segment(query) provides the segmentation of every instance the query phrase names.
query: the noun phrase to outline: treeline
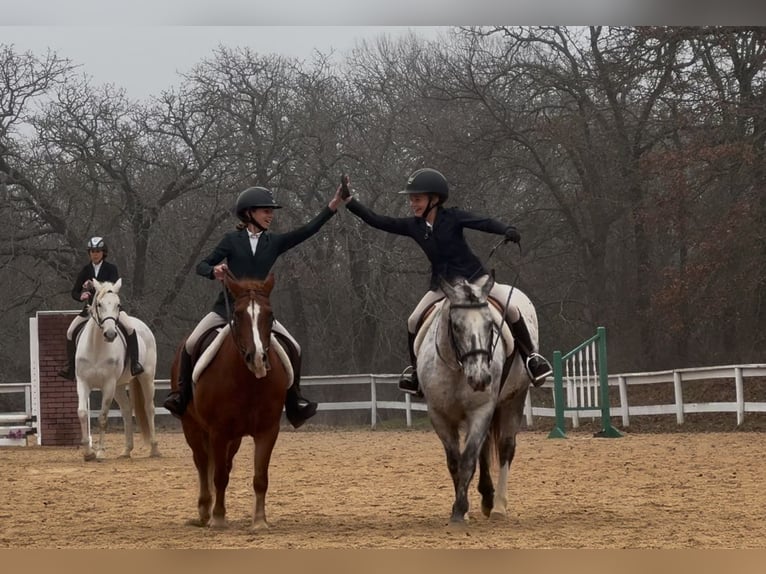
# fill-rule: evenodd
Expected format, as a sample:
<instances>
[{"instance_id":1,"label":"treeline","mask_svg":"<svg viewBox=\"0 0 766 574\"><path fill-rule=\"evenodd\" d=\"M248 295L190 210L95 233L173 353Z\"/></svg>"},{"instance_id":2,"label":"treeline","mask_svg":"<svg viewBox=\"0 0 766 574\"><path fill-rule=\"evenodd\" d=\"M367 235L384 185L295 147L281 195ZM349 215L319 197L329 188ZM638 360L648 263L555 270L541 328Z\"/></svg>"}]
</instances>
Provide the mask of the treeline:
<instances>
[{"instance_id":1,"label":"treeline","mask_svg":"<svg viewBox=\"0 0 766 574\"><path fill-rule=\"evenodd\" d=\"M179 85L145 101L134 101L117 87L92 85L73 63L54 54L23 53L0 43L0 285L0 382L28 379L28 318L40 310L77 308L68 295L75 271L86 262L85 243L91 235L104 235L123 276L125 307L151 325L159 342L161 376L166 378L175 346L211 306L218 286L195 275L195 265L236 221L230 211L239 190L251 185L268 186L282 205L273 228L284 231L308 221L330 198L342 172L349 172L360 200L381 213L405 215L407 203L396 194L412 170L429 165L442 171L451 183L451 203L516 225L522 233L521 251L505 245L488 262L502 282L514 283L533 297L540 317L544 351L568 350L603 325L608 329L610 370L646 370L738 362L763 362L766 318L766 29L709 27L455 28L434 41L417 37L363 43L340 61L318 54L310 62L222 47L184 74ZM275 312L305 348L307 374L399 371L406 361L405 319L428 284L427 261L410 241L375 231L342 210L318 235L287 254L276 266ZM467 232L476 252L486 259L497 237Z\"/></svg>"}]
</instances>

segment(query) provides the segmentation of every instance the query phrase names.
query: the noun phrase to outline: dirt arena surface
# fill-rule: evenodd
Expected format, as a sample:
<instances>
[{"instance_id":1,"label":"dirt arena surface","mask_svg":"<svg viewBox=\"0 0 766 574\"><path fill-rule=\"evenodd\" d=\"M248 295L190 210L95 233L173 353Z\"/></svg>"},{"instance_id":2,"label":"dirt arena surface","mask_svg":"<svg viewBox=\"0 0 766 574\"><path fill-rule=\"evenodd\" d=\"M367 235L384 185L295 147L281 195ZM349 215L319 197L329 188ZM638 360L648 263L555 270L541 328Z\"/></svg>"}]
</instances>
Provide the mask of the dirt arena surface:
<instances>
[{"instance_id":1,"label":"dirt arena surface","mask_svg":"<svg viewBox=\"0 0 766 574\"><path fill-rule=\"evenodd\" d=\"M619 439L597 439L581 432L563 440L550 440L544 432L521 432L509 488L509 519L489 522L481 515L475 477L472 481L468 531L455 533L446 527L454 495L440 443L433 431L308 430L281 432L272 459L266 517L272 525L268 531L250 530L254 496L251 489L252 439L245 439L235 461L227 496L229 528L221 531L187 525L196 515L197 482L190 451L181 432L164 432L159 436L162 458L151 460L138 435L133 459L117 459L122 443L122 433L108 434L106 461L86 464L77 448L47 447L0 447L0 548L140 548L296 548L309 549L394 548L477 549L548 548L670 548L721 549L766 548L766 522L763 518L766 444L761 433L717 433L629 434Z\"/></svg>"}]
</instances>

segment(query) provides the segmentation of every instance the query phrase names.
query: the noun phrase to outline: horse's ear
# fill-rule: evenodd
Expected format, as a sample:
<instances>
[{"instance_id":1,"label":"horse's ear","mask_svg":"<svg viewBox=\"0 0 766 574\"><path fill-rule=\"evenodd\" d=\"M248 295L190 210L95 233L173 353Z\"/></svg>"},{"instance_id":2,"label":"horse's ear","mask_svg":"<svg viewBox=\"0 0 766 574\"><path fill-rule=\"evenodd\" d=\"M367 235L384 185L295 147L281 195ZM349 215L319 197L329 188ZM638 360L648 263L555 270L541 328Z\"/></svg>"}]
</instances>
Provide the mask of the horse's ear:
<instances>
[{"instance_id":1,"label":"horse's ear","mask_svg":"<svg viewBox=\"0 0 766 574\"><path fill-rule=\"evenodd\" d=\"M493 287L495 283L495 274L493 269L486 279L484 283L481 288L482 297L486 298L489 294Z\"/></svg>"},{"instance_id":2,"label":"horse's ear","mask_svg":"<svg viewBox=\"0 0 766 574\"><path fill-rule=\"evenodd\" d=\"M456 297L455 289L453 285L448 281L439 276L439 284L442 291L444 292L448 299L452 299Z\"/></svg>"},{"instance_id":3,"label":"horse's ear","mask_svg":"<svg viewBox=\"0 0 766 574\"><path fill-rule=\"evenodd\" d=\"M234 278L233 276L228 273L224 275L223 282L224 286L230 291L235 298L242 292L238 282Z\"/></svg>"},{"instance_id":4,"label":"horse's ear","mask_svg":"<svg viewBox=\"0 0 766 574\"><path fill-rule=\"evenodd\" d=\"M275 282L275 277L273 273L269 273L266 279L263 284L264 290L264 295L269 296L274 286Z\"/></svg>"},{"instance_id":5,"label":"horse's ear","mask_svg":"<svg viewBox=\"0 0 766 574\"><path fill-rule=\"evenodd\" d=\"M94 279L91 280L91 283L93 287L97 292L101 290L102 286L100 282L94 278Z\"/></svg>"},{"instance_id":6,"label":"horse's ear","mask_svg":"<svg viewBox=\"0 0 766 574\"><path fill-rule=\"evenodd\" d=\"M115 283L114 282L113 290L115 293L119 292L120 289L122 284L122 279L120 278L119 277Z\"/></svg>"}]
</instances>

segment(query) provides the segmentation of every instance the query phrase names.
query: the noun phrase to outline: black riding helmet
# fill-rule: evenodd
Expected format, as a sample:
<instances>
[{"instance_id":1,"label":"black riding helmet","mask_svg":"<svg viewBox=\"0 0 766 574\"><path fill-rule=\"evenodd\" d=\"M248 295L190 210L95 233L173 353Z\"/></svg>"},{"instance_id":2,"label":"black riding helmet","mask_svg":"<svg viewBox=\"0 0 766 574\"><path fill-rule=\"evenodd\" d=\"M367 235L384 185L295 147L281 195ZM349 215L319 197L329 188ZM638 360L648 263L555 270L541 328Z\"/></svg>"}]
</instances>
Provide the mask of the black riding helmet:
<instances>
[{"instance_id":1,"label":"black riding helmet","mask_svg":"<svg viewBox=\"0 0 766 574\"><path fill-rule=\"evenodd\" d=\"M415 171L408 177L406 188L398 193L403 194L413 194L417 193L434 194L439 198L438 203L441 204L445 203L449 195L449 187L445 176L435 169L429 168L424 168Z\"/></svg>"},{"instance_id":2,"label":"black riding helmet","mask_svg":"<svg viewBox=\"0 0 766 574\"><path fill-rule=\"evenodd\" d=\"M283 207L275 202L272 192L269 189L257 186L248 188L241 192L237 198L236 205L234 210L238 218L243 222L248 223L249 219L246 214L249 209L256 208L270 208L279 209Z\"/></svg>"},{"instance_id":3,"label":"black riding helmet","mask_svg":"<svg viewBox=\"0 0 766 574\"><path fill-rule=\"evenodd\" d=\"M103 237L97 236L93 236L88 240L87 245L87 251L95 250L99 250L103 251L105 258L108 253L107 245Z\"/></svg>"}]
</instances>

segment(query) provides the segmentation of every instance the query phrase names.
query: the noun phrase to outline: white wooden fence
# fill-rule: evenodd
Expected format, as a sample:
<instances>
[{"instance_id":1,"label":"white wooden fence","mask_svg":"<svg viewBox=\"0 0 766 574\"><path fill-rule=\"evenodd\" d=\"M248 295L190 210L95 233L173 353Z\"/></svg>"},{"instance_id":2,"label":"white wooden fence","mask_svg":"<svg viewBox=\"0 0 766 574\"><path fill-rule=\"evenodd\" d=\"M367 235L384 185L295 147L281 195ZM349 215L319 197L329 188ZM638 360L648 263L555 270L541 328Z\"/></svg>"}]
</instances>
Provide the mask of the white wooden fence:
<instances>
[{"instance_id":1,"label":"white wooden fence","mask_svg":"<svg viewBox=\"0 0 766 574\"><path fill-rule=\"evenodd\" d=\"M8 384L0 384L0 395L5 394L24 394L25 411L11 412L0 412L0 446L9 446L26 445L26 436L36 433L37 423L37 414L33 405L31 392L32 388L31 383L10 383Z\"/></svg>"},{"instance_id":2,"label":"white wooden fence","mask_svg":"<svg viewBox=\"0 0 766 574\"><path fill-rule=\"evenodd\" d=\"M610 416L621 417L623 427L630 427L630 417L649 415L675 415L678 424L684 424L684 415L688 413L736 413L736 423L741 426L747 413L766 412L766 395L759 401L744 401L747 379L766 376L766 364L744 364L736 365L680 369L655 372L614 374L609 376L609 385L619 389L619 405L610 407ZM403 411L406 425L412 425L412 412L426 411L426 405L420 400L411 400L408 394L397 393L398 400L378 400L379 385L395 385L400 375L396 374L359 374L347 375L303 377L301 385L305 388L328 386L369 386L369 399L355 401L319 402L318 411L339 411L362 410L370 412L371 428L375 429L380 419L378 411L386 409ZM25 393L25 412L0 413L0 444L25 444L26 433L22 439L21 433L34 432L38 415L33 408L31 383L16 383L12 384L0 384L0 393ZM734 385L736 400L729 402L700 403L684 401L683 384L706 380L717 380L721 386ZM638 386L673 383L674 397L673 403L649 405L631 405L629 401L629 390ZM531 392L527 397L524 413L528 426L533 426L533 417L555 418L555 407L533 406ZM595 408L591 411L567 412L566 416L572 419L573 426L578 427L579 417L600 416L600 410ZM157 379L156 388L161 391L169 389L169 380ZM170 415L163 407L157 407L156 415ZM120 418L119 410L110 410L110 417ZM548 381L542 387L553 391L553 381ZM97 411L91 410L92 417L97 418Z\"/></svg>"}]
</instances>

